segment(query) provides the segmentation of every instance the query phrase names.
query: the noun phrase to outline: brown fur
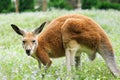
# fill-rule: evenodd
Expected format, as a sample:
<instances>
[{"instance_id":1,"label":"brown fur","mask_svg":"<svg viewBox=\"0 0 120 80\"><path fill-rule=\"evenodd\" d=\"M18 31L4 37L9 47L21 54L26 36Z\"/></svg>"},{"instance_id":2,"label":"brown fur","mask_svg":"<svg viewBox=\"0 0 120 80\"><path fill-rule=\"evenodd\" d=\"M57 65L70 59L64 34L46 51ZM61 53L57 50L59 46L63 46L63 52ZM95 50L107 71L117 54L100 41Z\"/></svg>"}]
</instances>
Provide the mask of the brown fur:
<instances>
[{"instance_id":1,"label":"brown fur","mask_svg":"<svg viewBox=\"0 0 120 80\"><path fill-rule=\"evenodd\" d=\"M99 46L102 42L106 43L106 44L111 51L112 53L113 51L113 50L110 42L108 38L102 28L100 28L100 26L94 22L94 21L87 17L82 15L78 15L74 14L76 15L68 15L60 17L54 20L47 26L47 30L46 30L39 35L38 39L39 45L37 55L40 56L41 56L42 53L41 48L43 48L45 50L46 54L47 55L52 58L56 58L60 57L65 56L65 53L64 46L62 46L71 40L77 40L77 42L86 46L91 49L94 49L96 52L99 51ZM46 57L45 59L47 59Z\"/></svg>"},{"instance_id":2,"label":"brown fur","mask_svg":"<svg viewBox=\"0 0 120 80\"><path fill-rule=\"evenodd\" d=\"M80 53L82 52L86 52L91 60L94 60L96 53L96 52L100 53L100 54L104 59L111 72L116 76L120 76L120 72L118 68L117 67L114 57L113 50L111 43L106 33L96 22L89 18L83 15L73 14L69 15L67 15L57 18L52 21L47 25L47 29L42 32L38 37L38 46L36 51L36 55L37 59L39 59L42 63L48 67L50 66L52 62L50 59L51 58L55 58L62 57L66 55L67 66L70 70L70 67L68 66L74 65L74 57L77 61L76 62L77 64L75 65L78 65L80 61ZM70 59L70 63L69 61Z\"/></svg>"}]
</instances>

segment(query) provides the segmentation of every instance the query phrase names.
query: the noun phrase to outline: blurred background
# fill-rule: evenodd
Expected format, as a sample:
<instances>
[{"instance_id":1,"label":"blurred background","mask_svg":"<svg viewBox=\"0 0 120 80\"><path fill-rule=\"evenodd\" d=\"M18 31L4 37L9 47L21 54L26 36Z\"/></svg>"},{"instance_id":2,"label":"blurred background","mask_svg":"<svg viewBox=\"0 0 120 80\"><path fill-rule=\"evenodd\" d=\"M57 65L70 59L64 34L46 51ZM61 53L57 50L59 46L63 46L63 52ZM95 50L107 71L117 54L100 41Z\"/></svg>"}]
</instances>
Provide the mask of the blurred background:
<instances>
[{"instance_id":1,"label":"blurred background","mask_svg":"<svg viewBox=\"0 0 120 80\"><path fill-rule=\"evenodd\" d=\"M120 10L120 0L0 0L0 13L6 13L15 12L17 13L22 12L26 12L31 11L29 12L33 11L31 12L38 11L44 11L51 10L53 8L62 9L71 10L79 8L82 9L113 9Z\"/></svg>"}]
</instances>

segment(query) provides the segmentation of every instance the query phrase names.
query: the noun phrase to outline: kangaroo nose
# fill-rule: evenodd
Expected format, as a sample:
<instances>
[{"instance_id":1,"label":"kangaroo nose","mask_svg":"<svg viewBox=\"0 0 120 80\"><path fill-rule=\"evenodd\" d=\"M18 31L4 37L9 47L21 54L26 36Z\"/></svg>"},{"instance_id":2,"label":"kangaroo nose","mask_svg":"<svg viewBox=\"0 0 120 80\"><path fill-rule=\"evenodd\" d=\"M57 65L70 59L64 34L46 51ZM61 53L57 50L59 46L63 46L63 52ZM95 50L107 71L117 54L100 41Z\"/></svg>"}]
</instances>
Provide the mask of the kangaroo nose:
<instances>
[{"instance_id":1,"label":"kangaroo nose","mask_svg":"<svg viewBox=\"0 0 120 80\"><path fill-rule=\"evenodd\" d=\"M29 56L30 55L30 51L32 50L26 50L27 55Z\"/></svg>"}]
</instances>

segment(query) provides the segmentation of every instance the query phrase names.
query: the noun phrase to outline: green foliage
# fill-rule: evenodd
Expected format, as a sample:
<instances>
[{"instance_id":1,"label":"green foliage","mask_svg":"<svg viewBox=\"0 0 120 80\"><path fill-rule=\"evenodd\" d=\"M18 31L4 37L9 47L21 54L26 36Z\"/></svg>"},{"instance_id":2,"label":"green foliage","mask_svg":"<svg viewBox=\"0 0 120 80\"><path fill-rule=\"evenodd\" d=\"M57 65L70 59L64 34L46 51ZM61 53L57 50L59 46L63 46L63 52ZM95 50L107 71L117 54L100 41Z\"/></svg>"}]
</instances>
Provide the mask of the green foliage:
<instances>
[{"instance_id":1,"label":"green foliage","mask_svg":"<svg viewBox=\"0 0 120 80\"><path fill-rule=\"evenodd\" d=\"M105 2L101 2L99 5L99 9L115 9L120 10L120 4L118 3L113 3L106 1Z\"/></svg>"},{"instance_id":2,"label":"green foliage","mask_svg":"<svg viewBox=\"0 0 120 80\"><path fill-rule=\"evenodd\" d=\"M48 4L49 7L51 8L52 7L56 8L65 9L69 10L73 8L72 7L68 2L67 0L50 0Z\"/></svg>"},{"instance_id":3,"label":"green foliage","mask_svg":"<svg viewBox=\"0 0 120 80\"><path fill-rule=\"evenodd\" d=\"M90 9L94 8L99 9L115 9L120 10L120 4L118 3L113 3L108 0L101 1L97 0L82 0L82 9Z\"/></svg>"},{"instance_id":4,"label":"green foliage","mask_svg":"<svg viewBox=\"0 0 120 80\"><path fill-rule=\"evenodd\" d=\"M97 8L97 6L99 2L99 0L82 0L82 9L86 9Z\"/></svg>"},{"instance_id":5,"label":"green foliage","mask_svg":"<svg viewBox=\"0 0 120 80\"><path fill-rule=\"evenodd\" d=\"M20 12L25 11L34 11L34 0L19 0L19 10Z\"/></svg>"},{"instance_id":6,"label":"green foliage","mask_svg":"<svg viewBox=\"0 0 120 80\"><path fill-rule=\"evenodd\" d=\"M11 11L11 0L0 0L0 13L6 13Z\"/></svg>"}]
</instances>

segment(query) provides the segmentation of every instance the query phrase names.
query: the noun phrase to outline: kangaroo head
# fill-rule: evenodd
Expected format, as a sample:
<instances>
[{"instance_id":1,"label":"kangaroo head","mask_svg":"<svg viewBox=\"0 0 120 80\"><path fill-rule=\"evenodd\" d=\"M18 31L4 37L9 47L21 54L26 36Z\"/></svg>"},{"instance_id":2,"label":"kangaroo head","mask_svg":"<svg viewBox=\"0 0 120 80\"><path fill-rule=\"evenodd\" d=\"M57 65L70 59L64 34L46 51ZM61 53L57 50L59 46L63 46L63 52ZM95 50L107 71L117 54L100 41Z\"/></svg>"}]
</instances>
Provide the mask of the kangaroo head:
<instances>
[{"instance_id":1,"label":"kangaroo head","mask_svg":"<svg viewBox=\"0 0 120 80\"><path fill-rule=\"evenodd\" d=\"M13 24L11 24L12 27L15 32L23 37L22 40L22 44L25 51L28 56L32 56L33 54L34 53L35 53L38 45L37 36L42 30L46 22L45 22L40 25L41 26L37 28L32 32L28 32L22 29L21 29L15 25Z\"/></svg>"}]
</instances>

